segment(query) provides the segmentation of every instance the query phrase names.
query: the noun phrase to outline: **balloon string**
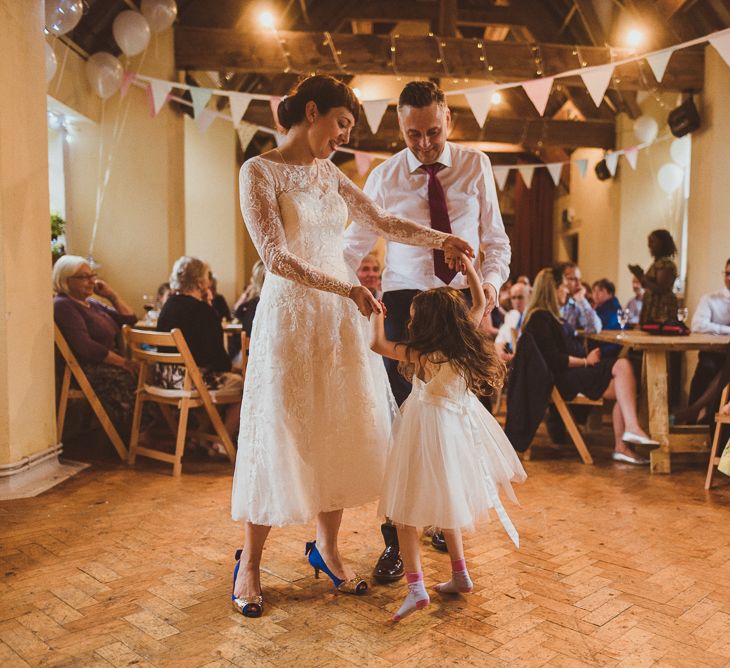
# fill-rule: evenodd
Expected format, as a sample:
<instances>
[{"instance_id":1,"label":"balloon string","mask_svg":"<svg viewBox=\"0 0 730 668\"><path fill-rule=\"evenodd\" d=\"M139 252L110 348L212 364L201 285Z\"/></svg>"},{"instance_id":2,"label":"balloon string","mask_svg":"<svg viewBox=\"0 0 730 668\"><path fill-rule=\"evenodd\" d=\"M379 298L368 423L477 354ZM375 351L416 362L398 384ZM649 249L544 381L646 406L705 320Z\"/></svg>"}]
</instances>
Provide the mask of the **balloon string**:
<instances>
[{"instance_id":1,"label":"balloon string","mask_svg":"<svg viewBox=\"0 0 730 668\"><path fill-rule=\"evenodd\" d=\"M65 46L60 69L56 77L56 82L53 95L57 97L61 84L64 75L69 51L70 51L69 47ZM54 35L54 45L57 39ZM52 44L53 51L55 56L55 49Z\"/></svg>"}]
</instances>

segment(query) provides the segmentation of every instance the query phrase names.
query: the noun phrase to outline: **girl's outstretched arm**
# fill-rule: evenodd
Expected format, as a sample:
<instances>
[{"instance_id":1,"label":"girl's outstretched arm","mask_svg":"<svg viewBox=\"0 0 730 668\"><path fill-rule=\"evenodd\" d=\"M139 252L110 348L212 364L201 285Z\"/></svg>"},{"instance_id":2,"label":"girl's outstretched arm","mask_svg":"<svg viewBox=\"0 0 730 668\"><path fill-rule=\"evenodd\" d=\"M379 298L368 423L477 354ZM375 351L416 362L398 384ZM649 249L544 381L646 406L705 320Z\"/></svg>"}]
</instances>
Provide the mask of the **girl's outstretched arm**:
<instances>
[{"instance_id":1,"label":"girl's outstretched arm","mask_svg":"<svg viewBox=\"0 0 730 668\"><path fill-rule=\"evenodd\" d=\"M384 325L385 313L385 308L381 303L381 308L380 313L373 312L370 317L371 333L370 348L375 352L385 357L396 360L403 361L416 361L419 354L412 350L409 355L407 347L403 344L393 342L388 340L385 335Z\"/></svg>"},{"instance_id":2,"label":"girl's outstretched arm","mask_svg":"<svg viewBox=\"0 0 730 668\"><path fill-rule=\"evenodd\" d=\"M478 326L482 319L487 305L487 300L478 275L471 259L462 253L460 257L462 267L462 271L466 274L472 300L472 307L470 310L470 315L473 322Z\"/></svg>"}]
</instances>

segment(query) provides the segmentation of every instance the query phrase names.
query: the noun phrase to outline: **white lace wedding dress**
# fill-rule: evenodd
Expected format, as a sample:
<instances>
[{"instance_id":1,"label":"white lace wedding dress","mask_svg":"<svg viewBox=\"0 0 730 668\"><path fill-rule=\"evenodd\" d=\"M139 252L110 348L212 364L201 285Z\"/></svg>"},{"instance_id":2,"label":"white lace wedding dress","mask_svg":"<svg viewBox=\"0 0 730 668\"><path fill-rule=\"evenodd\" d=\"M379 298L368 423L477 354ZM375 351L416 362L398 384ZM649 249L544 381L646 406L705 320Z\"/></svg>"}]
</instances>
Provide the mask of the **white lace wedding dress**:
<instances>
[{"instance_id":1,"label":"white lace wedding dress","mask_svg":"<svg viewBox=\"0 0 730 668\"><path fill-rule=\"evenodd\" d=\"M232 518L264 525L279 526L306 523L319 512L356 506L379 497L392 418L396 411L381 357L369 351L369 324L347 296L356 280L343 257L343 234L349 213L359 224L376 229L387 239L427 247L440 247L447 235L392 216L374 204L329 160L316 160L313 166L284 165L257 156L243 164L240 175L241 208L246 225L268 271L253 325L249 359L245 380L236 466L232 492Z\"/></svg>"}]
</instances>

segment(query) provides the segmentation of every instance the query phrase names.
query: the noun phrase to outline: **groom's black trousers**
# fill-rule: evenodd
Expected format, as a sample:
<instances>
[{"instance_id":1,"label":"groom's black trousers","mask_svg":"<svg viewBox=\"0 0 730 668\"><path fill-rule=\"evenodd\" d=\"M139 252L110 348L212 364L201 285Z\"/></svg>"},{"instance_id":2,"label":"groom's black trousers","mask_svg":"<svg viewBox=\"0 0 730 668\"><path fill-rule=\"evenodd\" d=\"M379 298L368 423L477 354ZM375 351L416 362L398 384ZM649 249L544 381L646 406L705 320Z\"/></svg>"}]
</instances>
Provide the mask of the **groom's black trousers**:
<instances>
[{"instance_id":1,"label":"groom's black trousers","mask_svg":"<svg viewBox=\"0 0 730 668\"><path fill-rule=\"evenodd\" d=\"M410 318L410 307L414 298L420 290L404 290L387 291L383 295L383 302L387 310L384 326L386 338L390 341L396 342L403 341L407 338L407 325ZM398 371L399 361L384 357L384 362L392 391L396 402L400 406L411 392L412 386ZM491 412L491 404L488 397L479 397L484 406ZM461 291L470 306L472 302L469 288Z\"/></svg>"}]
</instances>

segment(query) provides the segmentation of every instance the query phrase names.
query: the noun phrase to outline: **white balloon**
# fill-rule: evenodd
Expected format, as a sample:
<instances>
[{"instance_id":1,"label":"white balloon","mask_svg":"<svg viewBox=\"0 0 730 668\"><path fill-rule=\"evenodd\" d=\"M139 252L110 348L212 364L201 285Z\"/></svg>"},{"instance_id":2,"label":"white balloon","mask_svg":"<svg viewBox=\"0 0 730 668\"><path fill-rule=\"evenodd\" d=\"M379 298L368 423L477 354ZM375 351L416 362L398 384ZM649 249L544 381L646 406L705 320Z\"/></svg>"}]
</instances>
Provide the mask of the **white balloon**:
<instances>
[{"instance_id":1,"label":"white balloon","mask_svg":"<svg viewBox=\"0 0 730 668\"><path fill-rule=\"evenodd\" d=\"M122 83L124 71L120 61L114 56L107 52L99 52L92 55L88 60L86 64L86 72L87 78L94 92L102 98L105 99L116 93Z\"/></svg>"},{"instance_id":2,"label":"white balloon","mask_svg":"<svg viewBox=\"0 0 730 668\"><path fill-rule=\"evenodd\" d=\"M655 119L646 115L641 115L634 123L634 134L639 142L648 144L654 141L658 133L658 125Z\"/></svg>"},{"instance_id":3,"label":"white balloon","mask_svg":"<svg viewBox=\"0 0 730 668\"><path fill-rule=\"evenodd\" d=\"M82 0L46 0L45 5L45 26L47 31L57 36L63 35L69 32L75 28L81 19L83 11L83 4Z\"/></svg>"},{"instance_id":4,"label":"white balloon","mask_svg":"<svg viewBox=\"0 0 730 668\"><path fill-rule=\"evenodd\" d=\"M682 168L685 168L689 166L691 158L691 142L690 135L686 135L684 136L673 140L670 146L670 154L673 161Z\"/></svg>"},{"instance_id":5,"label":"white balloon","mask_svg":"<svg viewBox=\"0 0 730 668\"><path fill-rule=\"evenodd\" d=\"M128 56L133 56L143 52L149 43L151 35L150 28L145 17L138 12L131 10L126 10L117 15L112 24L112 30L114 38L121 50Z\"/></svg>"},{"instance_id":6,"label":"white balloon","mask_svg":"<svg viewBox=\"0 0 730 668\"><path fill-rule=\"evenodd\" d=\"M153 33L158 33L163 31L170 27L176 19L178 8L175 0L142 0L141 7L141 13L147 20Z\"/></svg>"},{"instance_id":7,"label":"white balloon","mask_svg":"<svg viewBox=\"0 0 730 668\"><path fill-rule=\"evenodd\" d=\"M657 174L657 178L659 185L665 193L670 194L672 193L680 187L684 178L684 172L680 167L673 163L665 163L659 170Z\"/></svg>"},{"instance_id":8,"label":"white balloon","mask_svg":"<svg viewBox=\"0 0 730 668\"><path fill-rule=\"evenodd\" d=\"M57 66L57 59L52 47L46 42L45 45L45 56L46 78L47 82L50 82L56 74Z\"/></svg>"}]
</instances>

